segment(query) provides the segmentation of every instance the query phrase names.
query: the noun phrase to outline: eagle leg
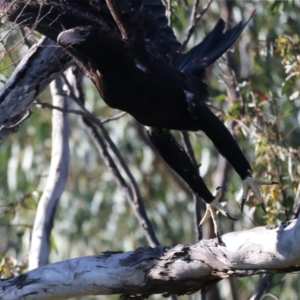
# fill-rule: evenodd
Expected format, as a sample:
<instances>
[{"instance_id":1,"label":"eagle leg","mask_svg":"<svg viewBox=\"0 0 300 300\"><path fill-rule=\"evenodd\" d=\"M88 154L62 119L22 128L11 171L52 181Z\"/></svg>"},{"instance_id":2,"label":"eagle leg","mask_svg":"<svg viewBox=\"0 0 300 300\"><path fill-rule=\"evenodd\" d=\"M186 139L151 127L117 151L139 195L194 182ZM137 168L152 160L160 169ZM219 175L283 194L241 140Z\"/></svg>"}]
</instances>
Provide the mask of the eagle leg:
<instances>
[{"instance_id":1,"label":"eagle leg","mask_svg":"<svg viewBox=\"0 0 300 300\"><path fill-rule=\"evenodd\" d=\"M205 201L207 209L204 216L199 225L200 226L212 216L214 226L214 230L218 238L220 245L225 244L221 241L220 232L220 227L217 213L219 212L231 220L237 220L230 216L227 210L225 210L219 202L223 188L219 186L213 194L211 193L204 182L190 157L183 147L179 144L177 142L169 130L150 127L146 127L146 131L151 141L167 164L187 183L195 195L197 195Z\"/></svg>"},{"instance_id":2,"label":"eagle leg","mask_svg":"<svg viewBox=\"0 0 300 300\"><path fill-rule=\"evenodd\" d=\"M247 194L250 188L252 189L254 194L258 199L263 210L266 212L265 205L258 188L262 185L268 185L279 184L278 182L272 181L265 181L251 177L251 166L234 138L226 127L217 116L215 116L205 104L201 106L194 101L189 107L189 110L194 121L198 126L199 130L204 131L206 135L210 138L221 155L225 157L242 179L243 183L243 193L241 205L241 210L243 213L243 208L247 198Z\"/></svg>"}]
</instances>

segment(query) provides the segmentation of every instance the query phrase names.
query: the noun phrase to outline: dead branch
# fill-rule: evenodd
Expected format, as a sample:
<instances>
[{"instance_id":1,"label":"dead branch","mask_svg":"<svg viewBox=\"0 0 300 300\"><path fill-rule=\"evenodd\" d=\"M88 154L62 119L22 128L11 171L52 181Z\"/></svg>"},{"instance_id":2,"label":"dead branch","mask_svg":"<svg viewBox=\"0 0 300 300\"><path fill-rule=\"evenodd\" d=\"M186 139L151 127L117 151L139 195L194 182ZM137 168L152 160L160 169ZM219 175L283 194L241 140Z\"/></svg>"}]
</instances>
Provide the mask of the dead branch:
<instances>
[{"instance_id":1,"label":"dead branch","mask_svg":"<svg viewBox=\"0 0 300 300\"><path fill-rule=\"evenodd\" d=\"M131 295L141 294L143 299L152 294L186 294L193 293L200 289L206 291L217 282L227 277L243 277L258 274L294 272L300 270L300 252L298 246L300 242L300 218L275 226L258 227L250 230L229 233L221 236L226 246L220 246L216 240L203 240L195 244L183 245L179 244L171 247L157 246L155 248L145 247L126 253L105 252L100 255L72 259L41 267L18 276L0 282L0 299L7 300L24 299L28 300L39 299L67 299L75 296L96 295L125 294L123 299L127 299Z\"/></svg>"},{"instance_id":2,"label":"dead branch","mask_svg":"<svg viewBox=\"0 0 300 300\"><path fill-rule=\"evenodd\" d=\"M117 4L114 0L106 0L107 7L108 7L111 14L119 29L123 39L128 39L129 37L128 29L126 28L126 24L124 23L122 19L120 10Z\"/></svg>"},{"instance_id":3,"label":"dead branch","mask_svg":"<svg viewBox=\"0 0 300 300\"><path fill-rule=\"evenodd\" d=\"M16 130L21 121L23 121L28 114L28 110L30 105L34 100L48 85L54 78L72 64L71 58L66 54L62 48L56 46L53 42L46 38L42 38L33 46L23 58L4 87L0 92L0 143L4 140L10 132L12 132Z\"/></svg>"},{"instance_id":4,"label":"dead branch","mask_svg":"<svg viewBox=\"0 0 300 300\"><path fill-rule=\"evenodd\" d=\"M50 248L49 241L51 232L53 225L57 204L64 190L67 181L69 158L69 146L68 142L69 136L69 115L61 112L57 110L53 110L52 115L52 150L50 170L48 179L43 193L37 209L32 233L29 257L29 270L48 264L49 246ZM62 79L59 77L49 85L52 93L53 104L63 109L67 109L68 107L67 99L63 94L62 88L63 84Z\"/></svg>"},{"instance_id":5,"label":"dead branch","mask_svg":"<svg viewBox=\"0 0 300 300\"><path fill-rule=\"evenodd\" d=\"M182 45L180 49L180 52L184 51L190 39L194 32L197 25L203 16L209 8L212 2L212 0L210 0L202 10L199 14L198 12L199 0L194 0L192 12L191 14L189 28L188 26L187 32L182 42Z\"/></svg>"}]
</instances>

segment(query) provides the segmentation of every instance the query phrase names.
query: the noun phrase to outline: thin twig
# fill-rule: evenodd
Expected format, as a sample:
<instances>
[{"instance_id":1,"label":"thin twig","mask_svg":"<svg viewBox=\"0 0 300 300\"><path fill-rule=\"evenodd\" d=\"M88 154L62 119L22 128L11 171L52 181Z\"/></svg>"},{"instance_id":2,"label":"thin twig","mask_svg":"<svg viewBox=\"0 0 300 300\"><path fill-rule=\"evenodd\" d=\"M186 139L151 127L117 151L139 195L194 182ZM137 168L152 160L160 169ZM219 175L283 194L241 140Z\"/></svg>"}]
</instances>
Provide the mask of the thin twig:
<instances>
[{"instance_id":1,"label":"thin twig","mask_svg":"<svg viewBox=\"0 0 300 300\"><path fill-rule=\"evenodd\" d=\"M29 49L33 46L33 43L30 42L27 37L28 37L28 34L26 34L24 28L20 27L18 28L20 29L23 39L24 39L24 43L26 44ZM31 31L30 33L32 33Z\"/></svg>"},{"instance_id":2,"label":"thin twig","mask_svg":"<svg viewBox=\"0 0 300 300\"><path fill-rule=\"evenodd\" d=\"M20 224L22 223L18 224L4 224L0 223L0 227L23 227L27 228L32 229L33 226L30 224Z\"/></svg>"},{"instance_id":3,"label":"thin twig","mask_svg":"<svg viewBox=\"0 0 300 300\"><path fill-rule=\"evenodd\" d=\"M88 117L89 115L85 112L81 110L71 109L65 109L51 104L46 102L41 101L38 99L36 99L33 103L38 105L36 106L41 106L41 108L46 108L58 110L65 113L68 113L82 116L83 117ZM120 119L121 118L127 114L126 112L121 112L120 114L114 115L103 120L102 123L103 124L116 120Z\"/></svg>"},{"instance_id":4,"label":"thin twig","mask_svg":"<svg viewBox=\"0 0 300 300\"><path fill-rule=\"evenodd\" d=\"M117 120L121 118L127 114L127 112L122 112L118 114L107 118L102 121L102 125L103 124L116 120Z\"/></svg>"},{"instance_id":5,"label":"thin twig","mask_svg":"<svg viewBox=\"0 0 300 300\"><path fill-rule=\"evenodd\" d=\"M279 300L279 298L274 295L270 293L268 293L264 295L261 299L262 300L266 298L266 297L270 297L274 299L275 300Z\"/></svg>"},{"instance_id":6,"label":"thin twig","mask_svg":"<svg viewBox=\"0 0 300 300\"><path fill-rule=\"evenodd\" d=\"M109 9L111 14L117 25L123 38L124 39L128 39L129 37L128 31L122 19L120 11L117 5L114 0L106 0L106 3Z\"/></svg>"},{"instance_id":7,"label":"thin twig","mask_svg":"<svg viewBox=\"0 0 300 300\"><path fill-rule=\"evenodd\" d=\"M185 147L195 167L198 169L199 166L198 166L193 149L190 141L189 136L187 131L181 131L182 140L183 140Z\"/></svg>"},{"instance_id":8,"label":"thin twig","mask_svg":"<svg viewBox=\"0 0 300 300\"><path fill-rule=\"evenodd\" d=\"M197 25L210 6L213 0L210 0L207 4L199 14L197 13L200 0L194 0L191 16L190 21L189 28L188 26L187 32L182 42L182 45L179 51L180 52L184 51L191 37L195 30L196 25Z\"/></svg>"},{"instance_id":9,"label":"thin twig","mask_svg":"<svg viewBox=\"0 0 300 300\"><path fill-rule=\"evenodd\" d=\"M19 25L13 25L3 37L1 37L1 43L4 45L2 49L0 49L0 53L2 53L1 55L0 62L2 62L2 61L5 56L5 55L9 54L14 50L20 45L22 46L24 41L29 34L31 34L31 32L29 33L19 41L13 45L10 49L7 50L4 41L4 39L10 35L16 28L17 30ZM21 58L15 61L14 62L11 56L10 56L12 63L11 65L5 67L0 70L1 71L13 65L16 66L16 63L21 60ZM26 20L22 21L25 22ZM3 50L5 49L6 51Z\"/></svg>"},{"instance_id":10,"label":"thin twig","mask_svg":"<svg viewBox=\"0 0 300 300\"><path fill-rule=\"evenodd\" d=\"M65 113L69 113L78 115L86 117L88 116L88 114L81 110L69 109L65 109L61 107L56 106L49 103L40 101L39 99L35 99L33 103L36 104L42 108L48 108L53 110L57 110Z\"/></svg>"}]
</instances>

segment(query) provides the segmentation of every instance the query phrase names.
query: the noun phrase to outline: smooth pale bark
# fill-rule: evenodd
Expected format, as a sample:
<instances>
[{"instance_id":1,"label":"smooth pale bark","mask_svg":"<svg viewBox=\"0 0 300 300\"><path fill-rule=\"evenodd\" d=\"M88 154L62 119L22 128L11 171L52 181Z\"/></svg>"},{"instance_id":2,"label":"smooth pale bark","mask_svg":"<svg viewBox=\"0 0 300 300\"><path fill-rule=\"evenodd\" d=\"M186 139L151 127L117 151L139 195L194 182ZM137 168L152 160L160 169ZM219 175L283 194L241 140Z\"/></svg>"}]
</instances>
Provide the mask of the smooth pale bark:
<instances>
[{"instance_id":1,"label":"smooth pale bark","mask_svg":"<svg viewBox=\"0 0 300 300\"><path fill-rule=\"evenodd\" d=\"M31 48L28 52L22 59L10 78L0 92L0 143L4 140L10 132L14 132L20 123L30 115L29 108L30 105L34 100L49 84L59 74L65 70L73 63L71 59L62 48L57 46L54 42L46 38L42 38L35 44Z\"/></svg>"},{"instance_id":2,"label":"smooth pale bark","mask_svg":"<svg viewBox=\"0 0 300 300\"><path fill-rule=\"evenodd\" d=\"M50 169L47 182L41 198L38 205L31 237L31 242L28 260L29 264L29 270L48 264L49 246L50 235L53 225L57 204L65 188L68 173L69 157L69 114L56 110L52 110L52 149ZM53 105L64 109L68 109L68 103L70 100L64 95L62 78L59 75L50 85Z\"/></svg>"},{"instance_id":3,"label":"smooth pale bark","mask_svg":"<svg viewBox=\"0 0 300 300\"><path fill-rule=\"evenodd\" d=\"M48 265L0 282L0 299L6 300L23 299L67 299L73 296L123 294L129 295L138 294L145 296L158 293L171 294L181 294L192 293L200 289L206 290L221 279L233 276L248 276L256 274L287 272L299 270L300 260L300 219L274 226L257 227L253 229L225 234L222 238L227 247L219 246L216 240L203 240L195 244L185 245L177 245L169 247L159 246L152 248L148 247L140 248L133 252L122 253L106 252L100 255L73 259Z\"/></svg>"}]
</instances>

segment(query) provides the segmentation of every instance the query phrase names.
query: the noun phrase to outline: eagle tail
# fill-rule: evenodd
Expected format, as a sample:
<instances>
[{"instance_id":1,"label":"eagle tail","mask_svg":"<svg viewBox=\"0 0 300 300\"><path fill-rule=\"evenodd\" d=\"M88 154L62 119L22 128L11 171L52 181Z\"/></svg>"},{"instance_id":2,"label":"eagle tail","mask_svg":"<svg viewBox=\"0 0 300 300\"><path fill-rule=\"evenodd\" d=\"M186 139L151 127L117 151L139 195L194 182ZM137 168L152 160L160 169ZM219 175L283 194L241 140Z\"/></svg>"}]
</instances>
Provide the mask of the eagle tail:
<instances>
[{"instance_id":1,"label":"eagle tail","mask_svg":"<svg viewBox=\"0 0 300 300\"><path fill-rule=\"evenodd\" d=\"M202 42L193 48L185 54L183 59L181 63L178 67L182 72L193 74L197 74L199 71L202 72L211 65L229 49L237 39L247 25L251 18L246 22L241 21L238 25L237 24L234 28L224 31L226 25L224 20L220 19L212 31L206 36Z\"/></svg>"}]
</instances>

